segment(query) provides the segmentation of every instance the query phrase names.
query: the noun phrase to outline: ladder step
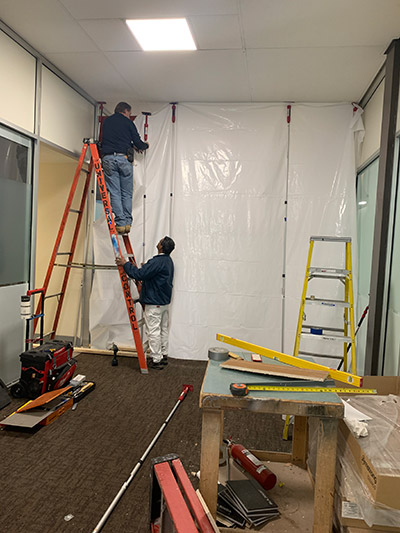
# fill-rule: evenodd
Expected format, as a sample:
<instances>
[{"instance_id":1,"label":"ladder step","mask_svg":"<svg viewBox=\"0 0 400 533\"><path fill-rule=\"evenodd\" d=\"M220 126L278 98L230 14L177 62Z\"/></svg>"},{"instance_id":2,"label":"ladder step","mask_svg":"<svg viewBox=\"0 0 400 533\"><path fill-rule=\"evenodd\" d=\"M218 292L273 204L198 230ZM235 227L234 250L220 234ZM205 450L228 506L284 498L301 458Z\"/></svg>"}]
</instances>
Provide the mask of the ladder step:
<instances>
[{"instance_id":1,"label":"ladder step","mask_svg":"<svg viewBox=\"0 0 400 533\"><path fill-rule=\"evenodd\" d=\"M57 252L56 256L57 255L70 255L73 253L71 252Z\"/></svg>"},{"instance_id":2,"label":"ladder step","mask_svg":"<svg viewBox=\"0 0 400 533\"><path fill-rule=\"evenodd\" d=\"M309 267L309 274L318 273L337 274L346 276L350 272L346 269L343 269L331 267Z\"/></svg>"},{"instance_id":3,"label":"ladder step","mask_svg":"<svg viewBox=\"0 0 400 533\"><path fill-rule=\"evenodd\" d=\"M349 237L341 237L323 236L311 236L309 241L314 241L333 242L351 242L351 238Z\"/></svg>"},{"instance_id":4,"label":"ladder step","mask_svg":"<svg viewBox=\"0 0 400 533\"><path fill-rule=\"evenodd\" d=\"M313 329L317 329L323 331L332 331L344 334L344 329L342 328L327 327L327 326L314 325L304 324L303 322L302 328Z\"/></svg>"},{"instance_id":5,"label":"ladder step","mask_svg":"<svg viewBox=\"0 0 400 533\"><path fill-rule=\"evenodd\" d=\"M77 214L81 213L81 210L74 209L70 208L69 211L69 212L73 213L77 213Z\"/></svg>"},{"instance_id":6,"label":"ladder step","mask_svg":"<svg viewBox=\"0 0 400 533\"><path fill-rule=\"evenodd\" d=\"M303 351L299 351L299 355L304 355L308 356L313 357L330 358L339 360L343 359L343 356L331 355L315 353Z\"/></svg>"},{"instance_id":7,"label":"ladder step","mask_svg":"<svg viewBox=\"0 0 400 533\"><path fill-rule=\"evenodd\" d=\"M344 281L346 280L348 276L347 275L335 274L310 274L309 279L309 280L314 279L333 279L337 280Z\"/></svg>"},{"instance_id":8,"label":"ladder step","mask_svg":"<svg viewBox=\"0 0 400 533\"><path fill-rule=\"evenodd\" d=\"M306 333L302 332L301 335L302 338L319 339L331 341L338 341L342 342L351 343L352 341L351 337L346 336L332 335L334 334L329 335L319 334Z\"/></svg>"},{"instance_id":9,"label":"ladder step","mask_svg":"<svg viewBox=\"0 0 400 533\"><path fill-rule=\"evenodd\" d=\"M339 307L350 308L350 303L348 302L339 300L323 299L313 297L309 297L305 299L305 303L309 304L313 304L320 305L328 307Z\"/></svg>"},{"instance_id":10,"label":"ladder step","mask_svg":"<svg viewBox=\"0 0 400 533\"><path fill-rule=\"evenodd\" d=\"M58 292L60 293L56 293L51 295L47 295L46 294L45 299L53 298L54 297L60 296L64 293L62 292Z\"/></svg>"}]
</instances>

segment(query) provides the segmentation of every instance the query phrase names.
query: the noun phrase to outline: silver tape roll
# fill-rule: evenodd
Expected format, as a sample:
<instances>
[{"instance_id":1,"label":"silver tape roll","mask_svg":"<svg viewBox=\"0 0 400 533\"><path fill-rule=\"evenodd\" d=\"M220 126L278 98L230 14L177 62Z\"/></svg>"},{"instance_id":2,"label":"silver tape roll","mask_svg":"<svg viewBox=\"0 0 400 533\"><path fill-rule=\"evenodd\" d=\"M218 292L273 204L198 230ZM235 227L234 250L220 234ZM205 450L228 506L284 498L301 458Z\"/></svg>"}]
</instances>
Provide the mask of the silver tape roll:
<instances>
[{"instance_id":1,"label":"silver tape roll","mask_svg":"<svg viewBox=\"0 0 400 533\"><path fill-rule=\"evenodd\" d=\"M228 357L229 359L228 350L224 348L215 347L208 349L208 355L209 359L217 361L224 361L228 359Z\"/></svg>"}]
</instances>

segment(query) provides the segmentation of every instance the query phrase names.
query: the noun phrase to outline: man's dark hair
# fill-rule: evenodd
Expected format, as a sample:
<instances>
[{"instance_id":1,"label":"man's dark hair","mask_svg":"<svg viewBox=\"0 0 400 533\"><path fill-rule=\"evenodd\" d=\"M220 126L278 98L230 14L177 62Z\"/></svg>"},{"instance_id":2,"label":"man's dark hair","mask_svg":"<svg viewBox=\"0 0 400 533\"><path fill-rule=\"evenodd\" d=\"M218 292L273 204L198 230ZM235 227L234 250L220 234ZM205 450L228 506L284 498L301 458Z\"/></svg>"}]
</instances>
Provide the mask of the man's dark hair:
<instances>
[{"instance_id":1,"label":"man's dark hair","mask_svg":"<svg viewBox=\"0 0 400 533\"><path fill-rule=\"evenodd\" d=\"M122 113L126 111L127 109L130 113L131 110L131 106L128 103L124 102L119 102L116 106L114 112L115 113Z\"/></svg>"},{"instance_id":2,"label":"man's dark hair","mask_svg":"<svg viewBox=\"0 0 400 533\"><path fill-rule=\"evenodd\" d=\"M169 255L174 250L175 246L173 239L167 236L166 236L161 240L161 244L162 248L164 254Z\"/></svg>"}]
</instances>

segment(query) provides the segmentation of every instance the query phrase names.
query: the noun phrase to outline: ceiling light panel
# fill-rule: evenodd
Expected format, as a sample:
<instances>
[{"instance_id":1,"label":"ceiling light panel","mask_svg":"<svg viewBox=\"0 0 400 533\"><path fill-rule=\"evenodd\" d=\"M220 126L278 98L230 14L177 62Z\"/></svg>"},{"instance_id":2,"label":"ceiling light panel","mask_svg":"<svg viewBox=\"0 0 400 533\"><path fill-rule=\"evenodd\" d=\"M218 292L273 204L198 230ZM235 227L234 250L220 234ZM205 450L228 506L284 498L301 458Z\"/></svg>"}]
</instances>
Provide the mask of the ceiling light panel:
<instances>
[{"instance_id":1,"label":"ceiling light panel","mask_svg":"<svg viewBox=\"0 0 400 533\"><path fill-rule=\"evenodd\" d=\"M197 49L188 24L184 17L179 19L152 19L126 20L127 24L141 47L145 51L166 51L193 50Z\"/></svg>"}]
</instances>

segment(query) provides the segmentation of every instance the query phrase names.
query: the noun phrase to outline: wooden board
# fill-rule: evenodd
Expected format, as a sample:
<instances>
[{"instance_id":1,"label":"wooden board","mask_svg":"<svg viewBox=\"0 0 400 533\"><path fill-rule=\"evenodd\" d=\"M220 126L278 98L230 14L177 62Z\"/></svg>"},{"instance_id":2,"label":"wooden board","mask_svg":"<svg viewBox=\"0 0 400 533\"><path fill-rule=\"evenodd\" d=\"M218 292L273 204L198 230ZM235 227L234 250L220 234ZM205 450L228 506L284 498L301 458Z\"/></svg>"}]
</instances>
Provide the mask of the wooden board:
<instances>
[{"instance_id":1,"label":"wooden board","mask_svg":"<svg viewBox=\"0 0 400 533\"><path fill-rule=\"evenodd\" d=\"M43 406L59 396L63 394L72 388L71 385L63 388L54 390L43 394L37 398L28 402L18 409L16 412L20 413L24 411L28 411L28 410Z\"/></svg>"},{"instance_id":2,"label":"wooden board","mask_svg":"<svg viewBox=\"0 0 400 533\"><path fill-rule=\"evenodd\" d=\"M229 360L220 364L221 368L247 372L277 376L295 378L306 380L322 382L326 380L329 374L328 371L315 370L292 367L288 365L281 365L266 363L260 363L251 361Z\"/></svg>"}]
</instances>

